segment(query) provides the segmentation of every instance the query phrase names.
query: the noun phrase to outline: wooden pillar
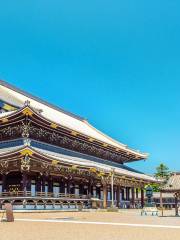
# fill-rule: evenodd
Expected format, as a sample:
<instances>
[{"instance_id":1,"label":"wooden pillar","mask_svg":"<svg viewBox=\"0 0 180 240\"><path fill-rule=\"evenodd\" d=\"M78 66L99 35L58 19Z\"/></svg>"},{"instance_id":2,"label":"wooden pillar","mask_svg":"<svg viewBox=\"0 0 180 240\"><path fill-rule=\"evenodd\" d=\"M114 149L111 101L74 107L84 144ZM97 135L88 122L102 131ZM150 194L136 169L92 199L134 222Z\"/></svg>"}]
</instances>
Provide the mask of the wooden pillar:
<instances>
[{"instance_id":1,"label":"wooden pillar","mask_svg":"<svg viewBox=\"0 0 180 240\"><path fill-rule=\"evenodd\" d=\"M163 208L163 201L162 196L162 192L160 192L160 207Z\"/></svg>"},{"instance_id":2,"label":"wooden pillar","mask_svg":"<svg viewBox=\"0 0 180 240\"><path fill-rule=\"evenodd\" d=\"M97 195L96 186L93 186L93 197L95 197L96 199Z\"/></svg>"},{"instance_id":3,"label":"wooden pillar","mask_svg":"<svg viewBox=\"0 0 180 240\"><path fill-rule=\"evenodd\" d=\"M83 186L82 182L81 181L79 184L79 194L82 195L83 195L83 189L84 191Z\"/></svg>"},{"instance_id":4,"label":"wooden pillar","mask_svg":"<svg viewBox=\"0 0 180 240\"><path fill-rule=\"evenodd\" d=\"M23 195L26 196L27 194L27 176L26 172L23 172L22 175L22 185Z\"/></svg>"},{"instance_id":5,"label":"wooden pillar","mask_svg":"<svg viewBox=\"0 0 180 240\"><path fill-rule=\"evenodd\" d=\"M116 196L117 202L117 206L119 209L120 205L120 186L118 184L117 189Z\"/></svg>"},{"instance_id":6,"label":"wooden pillar","mask_svg":"<svg viewBox=\"0 0 180 240\"><path fill-rule=\"evenodd\" d=\"M71 184L69 180L68 179L67 186L67 194L70 194L70 184Z\"/></svg>"},{"instance_id":7,"label":"wooden pillar","mask_svg":"<svg viewBox=\"0 0 180 240\"><path fill-rule=\"evenodd\" d=\"M6 188L6 175L7 174L3 173L2 178L2 192L5 192Z\"/></svg>"},{"instance_id":8,"label":"wooden pillar","mask_svg":"<svg viewBox=\"0 0 180 240\"><path fill-rule=\"evenodd\" d=\"M138 190L140 189L136 188L136 199L138 199Z\"/></svg>"},{"instance_id":9,"label":"wooden pillar","mask_svg":"<svg viewBox=\"0 0 180 240\"><path fill-rule=\"evenodd\" d=\"M64 194L67 195L67 182L64 182Z\"/></svg>"},{"instance_id":10,"label":"wooden pillar","mask_svg":"<svg viewBox=\"0 0 180 240\"><path fill-rule=\"evenodd\" d=\"M162 192L160 192L160 203L161 213L163 217L163 203Z\"/></svg>"},{"instance_id":11,"label":"wooden pillar","mask_svg":"<svg viewBox=\"0 0 180 240\"><path fill-rule=\"evenodd\" d=\"M175 216L179 216L178 211L178 195L179 194L175 193Z\"/></svg>"},{"instance_id":12,"label":"wooden pillar","mask_svg":"<svg viewBox=\"0 0 180 240\"><path fill-rule=\"evenodd\" d=\"M126 200L128 201L130 199L129 192L130 194L129 187L126 187Z\"/></svg>"},{"instance_id":13,"label":"wooden pillar","mask_svg":"<svg viewBox=\"0 0 180 240\"><path fill-rule=\"evenodd\" d=\"M142 187L141 192L141 206L143 209L144 205L144 189Z\"/></svg>"},{"instance_id":14,"label":"wooden pillar","mask_svg":"<svg viewBox=\"0 0 180 240\"><path fill-rule=\"evenodd\" d=\"M28 176L27 179L26 190L31 192L31 176Z\"/></svg>"},{"instance_id":15,"label":"wooden pillar","mask_svg":"<svg viewBox=\"0 0 180 240\"><path fill-rule=\"evenodd\" d=\"M69 186L69 193L71 194L75 194L75 187L74 183L71 182ZM84 190L84 184L83 186L83 192Z\"/></svg>"},{"instance_id":16,"label":"wooden pillar","mask_svg":"<svg viewBox=\"0 0 180 240\"><path fill-rule=\"evenodd\" d=\"M107 207L107 186L105 183L103 186L103 208L106 209Z\"/></svg>"},{"instance_id":17,"label":"wooden pillar","mask_svg":"<svg viewBox=\"0 0 180 240\"><path fill-rule=\"evenodd\" d=\"M44 194L45 192L45 188L46 176L44 174L42 177L42 188L41 189Z\"/></svg>"},{"instance_id":18,"label":"wooden pillar","mask_svg":"<svg viewBox=\"0 0 180 240\"><path fill-rule=\"evenodd\" d=\"M74 194L77 196L80 195L79 188L79 184L75 184L74 188L75 188ZM84 195L84 194L83 193L83 195Z\"/></svg>"},{"instance_id":19,"label":"wooden pillar","mask_svg":"<svg viewBox=\"0 0 180 240\"><path fill-rule=\"evenodd\" d=\"M121 189L121 197L123 202L125 199L125 193L124 195L125 191L124 187L122 188Z\"/></svg>"},{"instance_id":20,"label":"wooden pillar","mask_svg":"<svg viewBox=\"0 0 180 240\"><path fill-rule=\"evenodd\" d=\"M92 192L92 185L91 181L89 181L88 188L88 192L89 198L91 198Z\"/></svg>"},{"instance_id":21,"label":"wooden pillar","mask_svg":"<svg viewBox=\"0 0 180 240\"><path fill-rule=\"evenodd\" d=\"M60 177L58 183L59 181L59 192L60 194L63 193L64 189L63 188L63 183L61 178Z\"/></svg>"},{"instance_id":22,"label":"wooden pillar","mask_svg":"<svg viewBox=\"0 0 180 240\"><path fill-rule=\"evenodd\" d=\"M41 192L41 178L38 174L37 179L36 187L37 191L37 192Z\"/></svg>"},{"instance_id":23,"label":"wooden pillar","mask_svg":"<svg viewBox=\"0 0 180 240\"><path fill-rule=\"evenodd\" d=\"M131 188L131 192L132 200L131 198L132 202L132 206L134 209L135 203L135 192L134 187Z\"/></svg>"},{"instance_id":24,"label":"wooden pillar","mask_svg":"<svg viewBox=\"0 0 180 240\"><path fill-rule=\"evenodd\" d=\"M129 200L126 198L128 197L127 188L126 186L124 189L124 196L125 200Z\"/></svg>"},{"instance_id":25,"label":"wooden pillar","mask_svg":"<svg viewBox=\"0 0 180 240\"><path fill-rule=\"evenodd\" d=\"M100 186L96 187L96 192L97 198L101 199L100 198L100 187L98 187Z\"/></svg>"},{"instance_id":26,"label":"wooden pillar","mask_svg":"<svg viewBox=\"0 0 180 240\"><path fill-rule=\"evenodd\" d=\"M51 193L53 192L53 182L50 176L49 175L48 186L48 192Z\"/></svg>"}]
</instances>

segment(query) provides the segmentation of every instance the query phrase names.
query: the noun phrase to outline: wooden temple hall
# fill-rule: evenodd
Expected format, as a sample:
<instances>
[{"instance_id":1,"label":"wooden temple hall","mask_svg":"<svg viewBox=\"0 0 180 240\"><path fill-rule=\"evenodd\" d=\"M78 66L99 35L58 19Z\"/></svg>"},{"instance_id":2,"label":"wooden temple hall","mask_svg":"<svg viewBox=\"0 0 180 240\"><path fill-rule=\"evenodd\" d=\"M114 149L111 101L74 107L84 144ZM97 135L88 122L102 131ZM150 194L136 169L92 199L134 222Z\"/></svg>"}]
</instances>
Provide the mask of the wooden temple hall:
<instances>
[{"instance_id":1,"label":"wooden temple hall","mask_svg":"<svg viewBox=\"0 0 180 240\"><path fill-rule=\"evenodd\" d=\"M128 167L125 163L146 159L147 155L132 149L112 139L92 126L84 119L61 109L14 87L3 81L0 81L0 208L3 208L5 203L11 202L15 209L50 209L73 208L88 208L95 207L106 208L112 205L120 208L139 207L144 205L144 186L156 180L152 177L144 174Z\"/></svg>"}]
</instances>

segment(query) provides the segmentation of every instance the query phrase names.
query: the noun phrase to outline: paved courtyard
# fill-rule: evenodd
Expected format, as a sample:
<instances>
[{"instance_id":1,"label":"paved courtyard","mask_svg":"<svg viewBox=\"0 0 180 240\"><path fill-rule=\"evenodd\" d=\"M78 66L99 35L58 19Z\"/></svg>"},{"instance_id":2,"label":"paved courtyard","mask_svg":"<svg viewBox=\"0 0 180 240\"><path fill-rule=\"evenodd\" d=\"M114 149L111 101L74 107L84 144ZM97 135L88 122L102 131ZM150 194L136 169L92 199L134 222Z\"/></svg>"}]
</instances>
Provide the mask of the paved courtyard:
<instances>
[{"instance_id":1,"label":"paved courtyard","mask_svg":"<svg viewBox=\"0 0 180 240\"><path fill-rule=\"evenodd\" d=\"M103 212L71 212L37 213L15 213L15 223L0 222L0 240L19 240L23 239L28 240L68 240L91 240L89 239L114 240L118 239L127 240L162 240L180 240L180 218L175 217L173 216L174 212L169 211L165 212L166 217L148 216L140 216L140 210L123 210L117 213Z\"/></svg>"}]
</instances>

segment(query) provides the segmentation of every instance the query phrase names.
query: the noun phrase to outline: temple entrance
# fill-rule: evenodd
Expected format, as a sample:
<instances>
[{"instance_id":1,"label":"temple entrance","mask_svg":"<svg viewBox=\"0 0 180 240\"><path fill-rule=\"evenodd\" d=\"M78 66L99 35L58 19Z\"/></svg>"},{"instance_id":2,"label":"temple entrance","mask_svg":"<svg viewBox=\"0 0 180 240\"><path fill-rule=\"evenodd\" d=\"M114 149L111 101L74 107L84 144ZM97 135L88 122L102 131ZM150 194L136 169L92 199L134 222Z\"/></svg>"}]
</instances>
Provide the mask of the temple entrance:
<instances>
[{"instance_id":1,"label":"temple entrance","mask_svg":"<svg viewBox=\"0 0 180 240\"><path fill-rule=\"evenodd\" d=\"M16 194L17 192L21 191L21 183L22 177L21 173L9 173L6 178L6 191L12 193L12 194Z\"/></svg>"},{"instance_id":2,"label":"temple entrance","mask_svg":"<svg viewBox=\"0 0 180 240\"><path fill-rule=\"evenodd\" d=\"M59 183L54 183L53 186L53 193L54 197L58 197L59 195L60 190Z\"/></svg>"},{"instance_id":3,"label":"temple entrance","mask_svg":"<svg viewBox=\"0 0 180 240\"><path fill-rule=\"evenodd\" d=\"M31 180L31 196L34 197L36 196L36 181L35 180Z\"/></svg>"}]
</instances>

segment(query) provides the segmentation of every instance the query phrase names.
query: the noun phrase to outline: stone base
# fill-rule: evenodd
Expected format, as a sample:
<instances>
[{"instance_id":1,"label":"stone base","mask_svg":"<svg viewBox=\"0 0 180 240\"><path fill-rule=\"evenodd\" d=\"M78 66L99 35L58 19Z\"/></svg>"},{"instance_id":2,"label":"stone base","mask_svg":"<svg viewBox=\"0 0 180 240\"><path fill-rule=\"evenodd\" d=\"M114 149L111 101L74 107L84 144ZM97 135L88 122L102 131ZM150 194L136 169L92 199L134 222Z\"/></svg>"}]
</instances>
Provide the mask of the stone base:
<instances>
[{"instance_id":1,"label":"stone base","mask_svg":"<svg viewBox=\"0 0 180 240\"><path fill-rule=\"evenodd\" d=\"M114 207L107 208L107 211L110 212L118 212L120 210L118 208L114 206Z\"/></svg>"}]
</instances>

